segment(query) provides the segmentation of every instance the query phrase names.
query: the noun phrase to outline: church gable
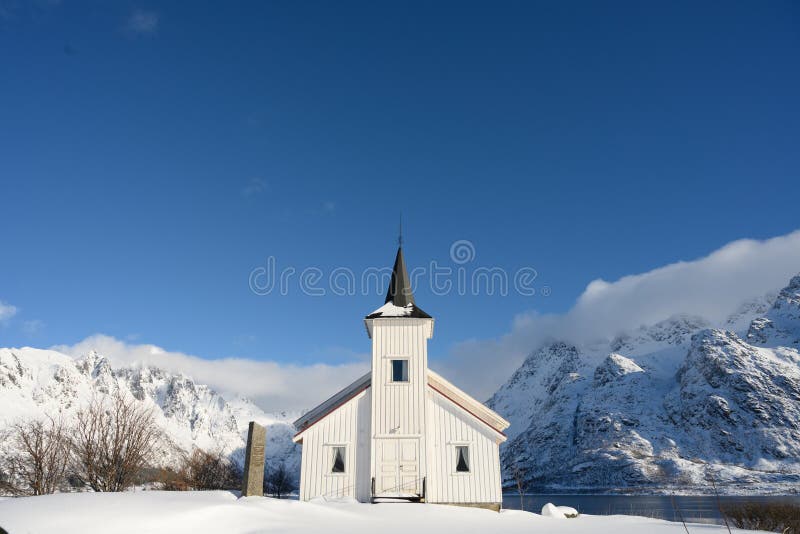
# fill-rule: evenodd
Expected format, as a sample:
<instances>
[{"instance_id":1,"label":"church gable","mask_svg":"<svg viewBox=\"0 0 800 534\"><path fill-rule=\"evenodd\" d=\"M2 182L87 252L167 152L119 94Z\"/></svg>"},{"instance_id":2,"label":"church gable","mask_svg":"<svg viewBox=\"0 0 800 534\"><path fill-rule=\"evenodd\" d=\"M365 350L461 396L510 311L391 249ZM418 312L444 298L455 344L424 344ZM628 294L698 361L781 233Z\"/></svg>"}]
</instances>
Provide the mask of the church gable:
<instances>
[{"instance_id":1,"label":"church gable","mask_svg":"<svg viewBox=\"0 0 800 534\"><path fill-rule=\"evenodd\" d=\"M504 419L498 414L461 390L432 370L427 369L427 384L431 390L447 399L459 407L469 416L496 432L498 439L502 442L506 440L504 430L509 426L509 422ZM331 397L296 420L293 424L298 431L293 441L302 443L302 435L307 429L345 404L354 397L371 386L371 373L367 373Z\"/></svg>"}]
</instances>

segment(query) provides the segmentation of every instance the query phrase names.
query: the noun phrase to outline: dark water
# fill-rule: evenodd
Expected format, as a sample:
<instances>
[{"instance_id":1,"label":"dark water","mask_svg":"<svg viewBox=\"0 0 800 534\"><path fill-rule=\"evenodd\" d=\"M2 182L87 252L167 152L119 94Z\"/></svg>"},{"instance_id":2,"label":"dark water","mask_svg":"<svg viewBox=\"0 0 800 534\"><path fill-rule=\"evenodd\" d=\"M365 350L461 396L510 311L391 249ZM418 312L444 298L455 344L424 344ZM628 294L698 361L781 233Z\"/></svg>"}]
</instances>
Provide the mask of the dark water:
<instances>
[{"instance_id":1,"label":"dark water","mask_svg":"<svg viewBox=\"0 0 800 534\"><path fill-rule=\"evenodd\" d=\"M558 506L571 506L581 513L591 515L634 515L676 521L680 521L681 514L686 522L722 524L722 519L718 510L717 498L713 496L680 496L646 495L587 495L565 494L534 494L523 496L524 510L540 513L543 505L550 502ZM729 496L720 496L720 502L724 504L729 503L754 501L765 502L787 502L800 505L800 496L757 496L751 497ZM520 509L520 497L515 494L505 494L503 501L503 507L511 509Z\"/></svg>"}]
</instances>

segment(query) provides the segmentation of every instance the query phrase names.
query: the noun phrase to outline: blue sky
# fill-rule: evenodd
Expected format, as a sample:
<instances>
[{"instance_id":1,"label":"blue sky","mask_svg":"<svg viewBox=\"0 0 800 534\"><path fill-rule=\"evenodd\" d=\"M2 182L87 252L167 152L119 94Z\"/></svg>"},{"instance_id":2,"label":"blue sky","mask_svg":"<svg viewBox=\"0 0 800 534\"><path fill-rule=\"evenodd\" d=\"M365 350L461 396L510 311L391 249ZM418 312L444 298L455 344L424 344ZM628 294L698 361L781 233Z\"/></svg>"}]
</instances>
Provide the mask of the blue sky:
<instances>
[{"instance_id":1,"label":"blue sky","mask_svg":"<svg viewBox=\"0 0 800 534\"><path fill-rule=\"evenodd\" d=\"M363 270L392 264L399 216L402 210L408 265L449 264L450 243L463 239L475 244L476 258L468 266L535 267L537 295L433 295L427 286L417 289L417 303L438 319L432 356L448 354L459 341L503 336L518 313L565 313L593 279L610 280L703 256L735 239L779 237L798 228L797 201L800 196L800 90L798 6L790 2L631 2L507 3L255 2L229 6L207 3L63 2L33 4L0 2L0 198L2 202L0 301L17 309L0 325L0 346L72 344L96 333L210 358L231 356L300 364L347 362L370 348L360 318L382 304L382 294L311 297L294 288L286 295L256 296L247 285L250 272L275 256L278 267Z\"/></svg>"}]
</instances>

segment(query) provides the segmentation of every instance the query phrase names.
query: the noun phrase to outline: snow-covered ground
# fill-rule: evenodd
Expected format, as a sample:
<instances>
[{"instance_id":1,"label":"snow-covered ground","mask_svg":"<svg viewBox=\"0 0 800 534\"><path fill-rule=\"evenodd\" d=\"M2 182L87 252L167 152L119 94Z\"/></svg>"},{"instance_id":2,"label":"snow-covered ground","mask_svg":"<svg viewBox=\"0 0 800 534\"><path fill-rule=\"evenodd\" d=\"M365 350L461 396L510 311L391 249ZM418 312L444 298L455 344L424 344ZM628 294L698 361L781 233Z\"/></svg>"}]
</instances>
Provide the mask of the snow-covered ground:
<instances>
[{"instance_id":1,"label":"snow-covered ground","mask_svg":"<svg viewBox=\"0 0 800 534\"><path fill-rule=\"evenodd\" d=\"M53 533L112 534L135 533L201 534L311 533L321 532L354 534L378 532L387 534L396 533L458 532L463 533L545 533L678 534L685 532L683 524L631 516L581 516L575 519L559 519L513 510L505 510L499 513L485 510L434 505L406 504L362 504L351 502L304 502L257 497L239 498L229 492L152 492L61 494L0 500L0 525L11 534L48 534ZM693 534L722 533L725 527L692 524L688 527Z\"/></svg>"}]
</instances>

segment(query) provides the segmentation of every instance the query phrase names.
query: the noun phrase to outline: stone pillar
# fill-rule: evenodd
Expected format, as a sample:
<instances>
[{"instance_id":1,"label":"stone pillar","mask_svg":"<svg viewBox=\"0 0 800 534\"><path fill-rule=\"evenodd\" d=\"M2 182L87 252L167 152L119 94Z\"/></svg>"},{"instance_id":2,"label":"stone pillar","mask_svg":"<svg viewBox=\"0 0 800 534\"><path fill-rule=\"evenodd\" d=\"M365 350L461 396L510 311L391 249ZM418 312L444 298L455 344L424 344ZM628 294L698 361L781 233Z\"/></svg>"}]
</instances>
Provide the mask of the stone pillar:
<instances>
[{"instance_id":1,"label":"stone pillar","mask_svg":"<svg viewBox=\"0 0 800 534\"><path fill-rule=\"evenodd\" d=\"M263 487L265 456L266 428L252 421L249 424L248 436L245 459L242 492L242 497L251 496L263 496Z\"/></svg>"}]
</instances>

